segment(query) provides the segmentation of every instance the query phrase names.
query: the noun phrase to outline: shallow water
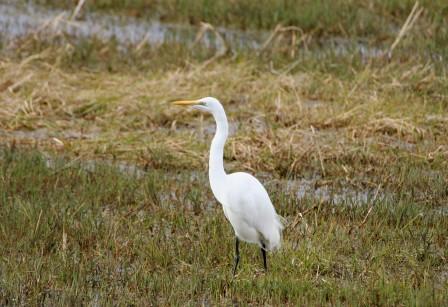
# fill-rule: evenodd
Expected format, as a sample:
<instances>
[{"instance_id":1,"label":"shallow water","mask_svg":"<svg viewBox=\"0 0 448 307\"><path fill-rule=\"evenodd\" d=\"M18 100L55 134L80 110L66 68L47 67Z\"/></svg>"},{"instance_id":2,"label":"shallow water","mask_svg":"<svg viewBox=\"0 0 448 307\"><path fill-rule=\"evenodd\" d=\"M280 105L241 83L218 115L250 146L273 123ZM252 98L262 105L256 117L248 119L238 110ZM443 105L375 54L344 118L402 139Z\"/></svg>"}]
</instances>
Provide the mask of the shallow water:
<instances>
[{"instance_id":1,"label":"shallow water","mask_svg":"<svg viewBox=\"0 0 448 307\"><path fill-rule=\"evenodd\" d=\"M298 200L307 199L314 199L316 203L323 202L335 205L360 206L362 205L371 204L378 201L385 201L394 197L391 193L381 188L357 188L348 183L343 180L337 180L337 182L324 180L318 174L295 179L276 179L272 180L268 179L266 180L268 186L274 185L285 193L291 195L295 195Z\"/></svg>"},{"instance_id":2,"label":"shallow water","mask_svg":"<svg viewBox=\"0 0 448 307\"><path fill-rule=\"evenodd\" d=\"M70 20L72 12L56 9L52 9L28 3L17 4L15 1L8 0L0 4L0 38L10 41L34 33L50 37L55 34L63 33L78 38L95 38L105 41L115 40L120 47L124 48L130 45L137 45L145 43L155 47L164 43L179 43L193 45L200 27L173 23L163 23L157 20L146 20L130 17L99 13L84 13L82 20ZM337 55L343 55L355 51L359 53L362 58L376 57L384 55L383 48L368 45L366 41L354 41L344 38L337 37L329 39L314 40L314 48L301 50L301 54L308 53L319 56L319 52L323 55L329 51ZM222 27L218 27L217 30L224 39L229 48L234 51L243 50L259 50L271 34L271 31L244 31ZM207 48L223 48L222 43L212 32L206 32L200 43Z\"/></svg>"},{"instance_id":3,"label":"shallow water","mask_svg":"<svg viewBox=\"0 0 448 307\"><path fill-rule=\"evenodd\" d=\"M311 200L317 204L324 203L339 206L358 206L373 205L379 202L392 202L394 198L394 194L386 189L379 187L356 187L345 181L345 179L337 180L324 180L319 174L309 175L295 179L280 179L274 178L268 173L258 173L254 175L263 183L269 193L284 193L288 198L295 196L297 200ZM118 171L127 176L130 176L136 179L142 179L151 174L152 170L130 162L102 159L83 159L75 158L71 160L63 159L41 152L45 160L46 167L57 172L63 169L74 167L83 169L90 172L94 172L107 166L113 167ZM198 171L184 170L182 171L167 171L162 175L166 181L172 181L176 183L183 182L188 191L188 185L200 186L205 189L209 189L208 175L206 171ZM175 190L168 191L164 188L158 197L167 203L173 203L173 206L180 201L186 208L194 207L188 198L179 199ZM448 216L448 203L445 202L434 208L428 210L427 214L432 214ZM205 199L203 206L206 210L213 209L217 206L217 202L212 198L211 193L209 193L210 198ZM3 158L4 150L0 144L0 159ZM435 173L431 176L436 176L439 174ZM363 181L362 178L357 181ZM160 171L157 175L161 175ZM281 204L274 204L278 206Z\"/></svg>"},{"instance_id":4,"label":"shallow water","mask_svg":"<svg viewBox=\"0 0 448 307\"><path fill-rule=\"evenodd\" d=\"M181 24L163 23L156 20L149 21L133 18L106 14L90 13L84 14L82 20L70 21L71 12L62 10L46 8L29 3L18 5L11 1L6 2L0 5L0 27L2 35L8 39L14 39L35 32L45 24L57 19L58 16L62 16L57 23L53 23L42 30L45 34L64 33L80 38L94 37L106 41L114 39L121 45L133 45L145 42L151 45L158 45L167 42L193 43L200 28ZM246 48L257 49L270 33L259 31L241 31L222 28L217 29L226 41L231 43L233 49L241 49ZM202 43L207 47L221 48L220 43L212 33L205 33Z\"/></svg>"},{"instance_id":5,"label":"shallow water","mask_svg":"<svg viewBox=\"0 0 448 307\"><path fill-rule=\"evenodd\" d=\"M343 188L335 187L332 183L324 184L318 184L323 180L317 175L292 180L280 179L274 179L268 174L259 174L258 176L269 191L278 190L289 195L294 195L300 200L307 198L312 198L319 202L326 202L335 205L342 205L357 206L370 204L376 201L383 201L393 196L381 189L356 189L346 184ZM75 160L65 163L64 168L77 165L86 170L93 172L99 166L106 164L114 167L124 174L138 178L142 178L151 171L132 163L106 160ZM194 182L198 183L206 188L209 186L207 172L191 171L184 171L180 173L166 174L178 181L190 182ZM47 155L46 160L47 167L54 169L58 168L58 163L52 158ZM161 199L170 199L177 196L173 195L162 195ZM208 207L212 207L215 205L211 202Z\"/></svg>"}]
</instances>

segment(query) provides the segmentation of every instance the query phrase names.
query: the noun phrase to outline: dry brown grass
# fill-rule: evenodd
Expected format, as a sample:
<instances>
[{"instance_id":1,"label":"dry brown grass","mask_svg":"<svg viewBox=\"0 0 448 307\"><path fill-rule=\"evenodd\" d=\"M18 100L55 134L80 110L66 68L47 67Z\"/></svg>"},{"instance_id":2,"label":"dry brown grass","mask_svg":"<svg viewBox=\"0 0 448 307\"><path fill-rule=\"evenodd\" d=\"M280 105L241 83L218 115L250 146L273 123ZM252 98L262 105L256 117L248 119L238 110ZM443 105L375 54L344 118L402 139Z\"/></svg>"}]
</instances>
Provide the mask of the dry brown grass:
<instances>
[{"instance_id":1,"label":"dry brown grass","mask_svg":"<svg viewBox=\"0 0 448 307\"><path fill-rule=\"evenodd\" d=\"M70 152L83 157L101 156L107 158L130 160L160 168L198 168L204 164L213 127L212 118L171 106L168 101L177 98L195 98L211 95L219 98L225 106L229 119L236 129L226 149L227 161L237 160L238 167L254 171L268 171L281 176L298 175L308 169L328 175L359 175L370 169L382 174L384 167L401 159L419 157L425 161L439 161L445 166L448 153L445 107L448 98L438 91L447 78L437 75L433 65L414 63L392 63L379 67L368 66L347 78L331 72L305 71L283 74L277 74L259 69L257 65L250 62L236 63L230 60L221 60L206 67L193 65L188 68L148 74L122 71L118 73L64 70L50 60L54 55L44 52L21 61L3 60L0 64L0 98L3 104L0 113L3 142L30 143L59 151Z\"/></svg>"}]
</instances>

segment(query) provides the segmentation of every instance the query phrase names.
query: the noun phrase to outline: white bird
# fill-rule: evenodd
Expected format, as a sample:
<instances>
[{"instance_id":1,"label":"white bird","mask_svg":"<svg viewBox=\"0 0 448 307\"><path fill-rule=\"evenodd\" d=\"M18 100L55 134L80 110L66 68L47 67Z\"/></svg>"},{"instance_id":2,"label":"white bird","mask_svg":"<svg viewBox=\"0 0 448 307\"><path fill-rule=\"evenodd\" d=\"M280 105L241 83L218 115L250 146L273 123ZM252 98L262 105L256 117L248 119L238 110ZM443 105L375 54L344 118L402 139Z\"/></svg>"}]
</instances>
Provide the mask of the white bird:
<instances>
[{"instance_id":1,"label":"white bird","mask_svg":"<svg viewBox=\"0 0 448 307\"><path fill-rule=\"evenodd\" d=\"M209 160L209 178L210 184L213 194L217 200L222 206L225 216L231 224L234 230L236 238L235 243L235 262L233 272L235 276L240 258L239 249L239 240L259 245L262 253L264 268L267 272L266 251L274 250L279 248L281 243L281 235L283 227L282 218L276 213L268 194L263 185L253 176L244 172L238 172L227 175L224 169L223 158L224 147L228 134L228 121L223 107L217 99L212 97L206 97L198 100L193 100L175 101L174 104L179 105L191 105L195 109L208 112L212 114L216 122L216 132L211 144Z\"/></svg>"}]
</instances>

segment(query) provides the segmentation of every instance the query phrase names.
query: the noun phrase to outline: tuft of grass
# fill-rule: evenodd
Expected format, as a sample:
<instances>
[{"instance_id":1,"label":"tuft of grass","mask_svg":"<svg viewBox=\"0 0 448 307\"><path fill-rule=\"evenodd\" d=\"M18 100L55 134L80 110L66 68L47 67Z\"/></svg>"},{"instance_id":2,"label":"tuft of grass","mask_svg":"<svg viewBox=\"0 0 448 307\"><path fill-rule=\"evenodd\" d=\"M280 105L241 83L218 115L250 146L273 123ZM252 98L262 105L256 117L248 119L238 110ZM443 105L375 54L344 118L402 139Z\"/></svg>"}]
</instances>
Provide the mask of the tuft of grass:
<instances>
[{"instance_id":1,"label":"tuft of grass","mask_svg":"<svg viewBox=\"0 0 448 307\"><path fill-rule=\"evenodd\" d=\"M442 305L447 303L447 218L442 214L429 212L425 204L417 202L404 189L387 201L374 200L364 206L335 206L319 203L308 197L300 201L281 186L271 190L277 210L289 221L282 250L269 256L270 271L264 275L258 248L243 244L241 270L235 280L231 278L233 245L232 230L208 189L206 175L200 172L193 177L151 170L143 173L124 172L117 166L101 163L88 164L44 155L38 152L3 148L0 160L0 243L2 247L0 287L0 301L2 305L21 304L93 304L97 302L120 304L261 304L311 304ZM368 214L369 205L374 209Z\"/></svg>"}]
</instances>

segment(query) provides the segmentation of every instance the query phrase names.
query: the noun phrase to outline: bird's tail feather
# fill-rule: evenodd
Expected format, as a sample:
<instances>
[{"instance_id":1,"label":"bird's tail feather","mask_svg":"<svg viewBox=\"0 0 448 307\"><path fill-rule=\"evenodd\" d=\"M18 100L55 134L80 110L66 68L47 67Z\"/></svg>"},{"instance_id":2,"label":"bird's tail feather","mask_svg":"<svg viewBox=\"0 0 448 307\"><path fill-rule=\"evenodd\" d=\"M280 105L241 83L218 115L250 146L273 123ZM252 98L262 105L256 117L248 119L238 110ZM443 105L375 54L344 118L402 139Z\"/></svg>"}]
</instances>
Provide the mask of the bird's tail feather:
<instances>
[{"instance_id":1,"label":"bird's tail feather","mask_svg":"<svg viewBox=\"0 0 448 307\"><path fill-rule=\"evenodd\" d=\"M283 230L285 226L287 221L286 220L285 218L277 214L277 221L279 225L280 230Z\"/></svg>"},{"instance_id":2,"label":"bird's tail feather","mask_svg":"<svg viewBox=\"0 0 448 307\"><path fill-rule=\"evenodd\" d=\"M286 222L286 220L282 217L278 215L277 214L276 219L274 225L273 225L268 237L266 238L269 243L268 244L267 249L270 250L276 250L280 248L281 246L282 235L282 231Z\"/></svg>"}]
</instances>

